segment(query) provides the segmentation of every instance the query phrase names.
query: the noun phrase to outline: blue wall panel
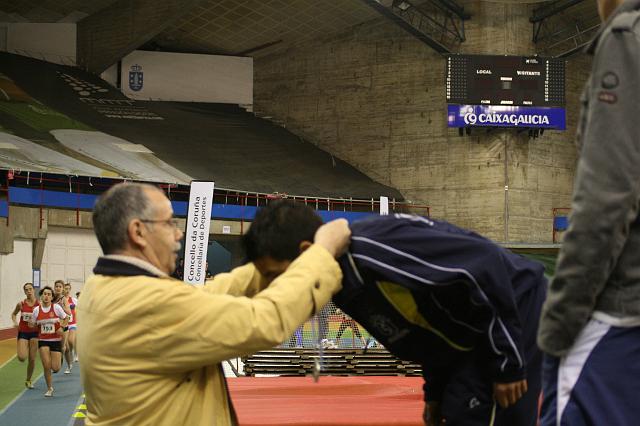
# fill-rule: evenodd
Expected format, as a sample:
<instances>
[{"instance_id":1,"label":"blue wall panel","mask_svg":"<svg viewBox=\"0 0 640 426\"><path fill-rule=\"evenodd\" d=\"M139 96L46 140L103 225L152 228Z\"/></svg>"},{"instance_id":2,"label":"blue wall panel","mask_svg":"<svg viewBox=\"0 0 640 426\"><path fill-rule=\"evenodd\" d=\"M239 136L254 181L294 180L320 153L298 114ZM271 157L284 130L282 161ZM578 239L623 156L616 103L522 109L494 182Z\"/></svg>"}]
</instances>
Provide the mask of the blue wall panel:
<instances>
[{"instance_id":1,"label":"blue wall panel","mask_svg":"<svg viewBox=\"0 0 640 426\"><path fill-rule=\"evenodd\" d=\"M97 195L84 194L16 187L9 187L9 199L12 204L32 205L38 206L88 210L92 210L97 198ZM228 204L213 204L211 218L218 219L252 220L259 209L255 206L244 206ZM368 216L374 213L317 210L324 222L339 218L345 218L350 222ZM188 203L184 201L171 201L175 216L182 217L186 216ZM0 215L6 217L8 210L5 201L4 206L0 200Z\"/></svg>"}]
</instances>

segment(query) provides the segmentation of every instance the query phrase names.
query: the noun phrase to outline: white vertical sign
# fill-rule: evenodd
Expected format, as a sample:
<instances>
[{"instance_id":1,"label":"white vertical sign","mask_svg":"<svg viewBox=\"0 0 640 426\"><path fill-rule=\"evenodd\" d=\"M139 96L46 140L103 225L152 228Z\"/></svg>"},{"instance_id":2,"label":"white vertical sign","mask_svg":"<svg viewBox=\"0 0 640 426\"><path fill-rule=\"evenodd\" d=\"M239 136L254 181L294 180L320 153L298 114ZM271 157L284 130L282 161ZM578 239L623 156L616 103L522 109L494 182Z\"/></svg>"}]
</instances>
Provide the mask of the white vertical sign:
<instances>
[{"instance_id":1,"label":"white vertical sign","mask_svg":"<svg viewBox=\"0 0 640 426\"><path fill-rule=\"evenodd\" d=\"M36 289L40 288L41 284L41 270L39 269L33 269L32 278L32 283L34 288Z\"/></svg>"},{"instance_id":2,"label":"white vertical sign","mask_svg":"<svg viewBox=\"0 0 640 426\"><path fill-rule=\"evenodd\" d=\"M389 202L388 197L384 196L380 196L380 215L388 215L389 213Z\"/></svg>"},{"instance_id":3,"label":"white vertical sign","mask_svg":"<svg viewBox=\"0 0 640 426\"><path fill-rule=\"evenodd\" d=\"M207 252L209 236L210 222L213 200L214 182L196 181L191 182L185 234L184 267L184 282L191 284L204 284L206 275L206 270Z\"/></svg>"}]
</instances>

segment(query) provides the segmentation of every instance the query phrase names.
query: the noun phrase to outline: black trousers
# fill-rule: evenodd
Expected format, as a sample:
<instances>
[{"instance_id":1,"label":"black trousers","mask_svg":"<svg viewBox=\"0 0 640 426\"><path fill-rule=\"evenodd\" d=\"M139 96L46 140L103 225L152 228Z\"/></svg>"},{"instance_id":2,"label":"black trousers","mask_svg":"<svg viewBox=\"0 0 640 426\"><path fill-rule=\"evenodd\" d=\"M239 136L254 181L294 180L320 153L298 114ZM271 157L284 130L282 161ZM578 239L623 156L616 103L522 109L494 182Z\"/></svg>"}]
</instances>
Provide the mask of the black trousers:
<instances>
[{"instance_id":1,"label":"black trousers","mask_svg":"<svg viewBox=\"0 0 640 426\"><path fill-rule=\"evenodd\" d=\"M486 426L490 425L501 426L535 426L537 422L538 404L541 387L541 363L542 357L540 353L533 358L529 359L527 379L528 385L528 392L514 405L503 410L493 399L493 384L486 366L479 365L471 355L467 363L458 368L445 389L441 404L443 416L446 420L447 426Z\"/></svg>"},{"instance_id":2,"label":"black trousers","mask_svg":"<svg viewBox=\"0 0 640 426\"><path fill-rule=\"evenodd\" d=\"M516 404L505 409L500 408L493 398L493 380L485 359L479 359L476 353L472 352L461 358L445 388L441 405L443 415L447 421L447 426L485 426L489 425L502 426L535 426L537 422L538 406L542 383L542 353L538 348L536 342L537 328L542 304L546 295L546 288L540 287L522 298L518 307L521 314L522 340L527 370L528 391Z\"/></svg>"}]
</instances>

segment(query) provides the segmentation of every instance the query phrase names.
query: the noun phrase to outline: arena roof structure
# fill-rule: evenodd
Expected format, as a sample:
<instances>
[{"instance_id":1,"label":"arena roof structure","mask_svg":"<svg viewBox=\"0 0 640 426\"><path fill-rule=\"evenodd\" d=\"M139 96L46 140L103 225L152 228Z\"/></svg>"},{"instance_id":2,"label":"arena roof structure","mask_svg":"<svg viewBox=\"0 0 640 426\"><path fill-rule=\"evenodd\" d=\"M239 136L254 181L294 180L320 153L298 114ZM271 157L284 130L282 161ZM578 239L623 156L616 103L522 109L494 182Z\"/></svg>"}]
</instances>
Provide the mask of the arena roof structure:
<instances>
[{"instance_id":1,"label":"arena roof structure","mask_svg":"<svg viewBox=\"0 0 640 426\"><path fill-rule=\"evenodd\" d=\"M77 55L70 64L88 72L23 58L2 57L2 72L32 99L65 116L66 127L47 129L44 133L18 120L4 109L0 123L8 131L0 148L4 153L2 167L44 169L51 172L129 176L147 180L184 182L192 178L212 179L212 169L220 186L258 192L284 192L301 195L370 198L383 194L402 200L399 191L376 182L353 167L310 143L299 143L301 139L274 123L228 105L192 104L136 101L133 108L164 120L141 120L134 125L103 118L94 105L77 104L67 86L77 80L100 86L104 97L116 103L129 101L114 90L101 86L96 76L135 50L243 56L259 60L302 46L313 40L325 40L370 22L397 25L441 53L465 50L464 21L474 18L468 12L472 0L349 0L329 2L306 0L190 0L154 1L97 0L89 2L78 0L0 0L0 23L75 23L77 27ZM565 56L576 53L598 27L595 2L586 0L522 1L512 0L490 0L501 3L531 3L531 35L539 54ZM59 156L46 154L41 148L61 147L60 153L73 159L63 168ZM35 139L38 145L28 156L25 141ZM289 177L302 174L306 176L304 182ZM33 159L48 157L48 166ZM60 92L51 92L56 84ZM195 162L193 152L200 153Z\"/></svg>"},{"instance_id":2,"label":"arena roof structure","mask_svg":"<svg viewBox=\"0 0 640 426\"><path fill-rule=\"evenodd\" d=\"M109 37L118 49L103 52L99 58L95 51L88 57L78 59L89 70L99 73L134 49L148 49L164 51L248 56L259 58L274 54L315 39L330 37L372 20L390 18L400 24L404 21L415 27L413 31L416 36L422 31L432 42L451 50L464 41L463 21L472 17L464 10L471 0L349 0L330 2L319 2L311 0L238 1L230 0L177 0L166 2L99 0L89 2L78 0L59 1L47 0L1 0L0 5L0 22L77 22L79 26L79 52L83 50L83 41L95 27L96 22L118 18L120 27L101 28L98 36L91 34L94 43L96 37ZM482 0L503 3L536 3L531 19L534 41L540 42L540 53L560 55L572 52L572 48L583 44L598 24L595 2L586 0L521 1L517 0ZM425 22L430 23L425 34L419 27L424 28ZM446 43L448 37L454 44Z\"/></svg>"}]
</instances>

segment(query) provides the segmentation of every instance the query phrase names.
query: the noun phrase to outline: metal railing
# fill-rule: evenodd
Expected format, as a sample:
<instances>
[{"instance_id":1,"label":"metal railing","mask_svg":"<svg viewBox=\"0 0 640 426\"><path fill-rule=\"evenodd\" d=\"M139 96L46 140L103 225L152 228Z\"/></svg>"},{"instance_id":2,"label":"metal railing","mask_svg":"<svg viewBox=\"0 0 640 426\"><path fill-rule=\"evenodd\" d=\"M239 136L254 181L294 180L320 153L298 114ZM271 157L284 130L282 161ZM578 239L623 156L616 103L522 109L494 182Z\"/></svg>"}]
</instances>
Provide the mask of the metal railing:
<instances>
[{"instance_id":1,"label":"metal railing","mask_svg":"<svg viewBox=\"0 0 640 426\"><path fill-rule=\"evenodd\" d=\"M365 199L349 197L323 197L304 195L293 195L278 192L270 193L244 191L240 190L216 187L214 193L214 204L234 205L248 207L259 207L267 205L270 201L281 199L287 199L307 205L317 210L352 212L370 212L374 213L380 211L380 200L375 198ZM0 170L1 193L5 193L8 200L8 186L26 187L41 190L57 191L78 194L89 194L98 195L118 183L135 181L130 179L57 174L17 170ZM400 200L389 197L389 210L395 212L415 213L425 216L430 216L430 207L426 205L415 204L410 201ZM172 183L144 182L160 186L171 201L187 201L189 197L189 186ZM79 212L84 209L77 206L76 210L79 221Z\"/></svg>"}]
</instances>

